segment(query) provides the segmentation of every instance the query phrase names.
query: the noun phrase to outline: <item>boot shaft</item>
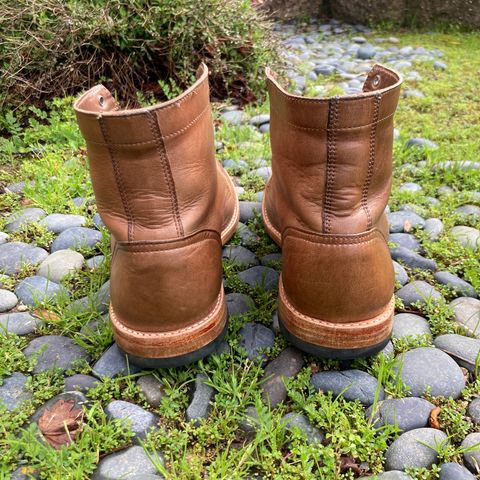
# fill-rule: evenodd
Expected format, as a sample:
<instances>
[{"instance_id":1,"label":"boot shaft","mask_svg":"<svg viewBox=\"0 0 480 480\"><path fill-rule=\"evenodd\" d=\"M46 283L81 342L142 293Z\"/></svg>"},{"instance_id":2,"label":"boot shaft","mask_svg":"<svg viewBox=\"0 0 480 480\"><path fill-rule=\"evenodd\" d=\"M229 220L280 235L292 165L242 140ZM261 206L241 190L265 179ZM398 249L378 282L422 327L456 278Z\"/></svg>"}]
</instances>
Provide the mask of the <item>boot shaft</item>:
<instances>
[{"instance_id":1,"label":"boot shaft","mask_svg":"<svg viewBox=\"0 0 480 480\"><path fill-rule=\"evenodd\" d=\"M209 101L208 70L203 64L199 69L197 82L176 99L152 107L128 110L121 110L109 91L101 85L93 88L77 100L75 108L79 125L87 144L91 176L99 211L104 222L117 240L133 241L140 240L160 240L181 238L206 228L219 229L221 224L212 217L211 206L215 203L217 175L212 119Z\"/></svg>"},{"instance_id":2,"label":"boot shaft","mask_svg":"<svg viewBox=\"0 0 480 480\"><path fill-rule=\"evenodd\" d=\"M377 64L369 74L361 95L325 99L307 98L288 94L277 82L273 73L267 69L270 111L272 158L272 186L277 202L288 201L288 208L273 205L270 210L281 212L289 211L289 215L283 214L283 224L321 233L357 233L366 231L379 224L390 193L392 168L393 116L399 99L401 79L399 75Z\"/></svg>"}]
</instances>

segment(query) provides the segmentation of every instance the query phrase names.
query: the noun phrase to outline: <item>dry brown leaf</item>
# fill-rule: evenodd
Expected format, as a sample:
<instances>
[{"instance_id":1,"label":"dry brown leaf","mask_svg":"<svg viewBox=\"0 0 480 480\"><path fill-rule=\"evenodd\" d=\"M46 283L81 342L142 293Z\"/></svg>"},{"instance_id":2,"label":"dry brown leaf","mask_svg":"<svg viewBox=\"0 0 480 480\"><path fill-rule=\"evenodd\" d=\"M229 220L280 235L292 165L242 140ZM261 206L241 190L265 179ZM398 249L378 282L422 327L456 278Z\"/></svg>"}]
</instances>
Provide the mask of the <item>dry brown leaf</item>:
<instances>
[{"instance_id":1,"label":"dry brown leaf","mask_svg":"<svg viewBox=\"0 0 480 480\"><path fill-rule=\"evenodd\" d=\"M39 428L47 442L52 446L57 449L63 445L67 445L73 442L76 435L81 429L84 414L82 407L75 407L75 402L72 400L58 400L51 408L45 411L38 421Z\"/></svg>"},{"instance_id":2,"label":"dry brown leaf","mask_svg":"<svg viewBox=\"0 0 480 480\"><path fill-rule=\"evenodd\" d=\"M358 475L362 474L362 470L357 462L353 457L349 456L341 456L340 461L340 471L341 473L345 473L350 470L356 474L357 475Z\"/></svg>"},{"instance_id":3,"label":"dry brown leaf","mask_svg":"<svg viewBox=\"0 0 480 480\"><path fill-rule=\"evenodd\" d=\"M34 316L36 316L41 319L45 321L52 322L56 322L60 320L60 316L55 313L50 311L46 309L37 309L33 311Z\"/></svg>"},{"instance_id":4,"label":"dry brown leaf","mask_svg":"<svg viewBox=\"0 0 480 480\"><path fill-rule=\"evenodd\" d=\"M409 220L405 220L404 225L404 232L409 232L411 230L412 226L410 221Z\"/></svg>"},{"instance_id":5,"label":"dry brown leaf","mask_svg":"<svg viewBox=\"0 0 480 480\"><path fill-rule=\"evenodd\" d=\"M431 411L429 419L429 423L432 428L439 429L441 428L439 418L438 418L441 411L441 407L436 407Z\"/></svg>"}]
</instances>

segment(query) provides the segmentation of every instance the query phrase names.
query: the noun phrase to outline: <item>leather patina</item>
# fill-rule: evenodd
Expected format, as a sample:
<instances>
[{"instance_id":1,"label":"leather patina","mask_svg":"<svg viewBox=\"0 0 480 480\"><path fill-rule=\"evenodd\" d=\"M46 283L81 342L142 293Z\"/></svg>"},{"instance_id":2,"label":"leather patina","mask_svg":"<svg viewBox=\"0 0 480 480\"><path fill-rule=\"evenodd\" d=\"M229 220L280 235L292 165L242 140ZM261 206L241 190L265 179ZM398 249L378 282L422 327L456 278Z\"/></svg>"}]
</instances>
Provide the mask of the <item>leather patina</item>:
<instances>
[{"instance_id":1,"label":"leather patina","mask_svg":"<svg viewBox=\"0 0 480 480\"><path fill-rule=\"evenodd\" d=\"M386 343L391 332L394 308L394 273L387 243L388 225L384 212L390 194L392 175L393 119L399 98L402 79L395 71L376 64L367 76L362 93L350 96L327 98L310 98L289 94L279 83L270 68L266 70L270 103L270 130L272 153L272 175L266 187L263 199L262 214L267 232L282 249L282 270L279 295L279 318L288 338L307 351L333 357L352 358L374 352Z\"/></svg>"},{"instance_id":2,"label":"leather patina","mask_svg":"<svg viewBox=\"0 0 480 480\"><path fill-rule=\"evenodd\" d=\"M238 202L233 184L224 169L215 158L214 132L210 105L207 67L202 64L197 73L197 80L190 88L174 99L151 107L122 110L105 86L99 85L89 90L76 101L74 106L81 131L86 141L91 175L98 211L112 236L111 285L110 315L116 341L121 349L133 357L135 362L153 366L172 365L171 359L178 357L178 364L193 360L196 350L208 354L206 346L212 344L225 330L227 314L222 283L221 247L234 234L239 218Z\"/></svg>"}]
</instances>

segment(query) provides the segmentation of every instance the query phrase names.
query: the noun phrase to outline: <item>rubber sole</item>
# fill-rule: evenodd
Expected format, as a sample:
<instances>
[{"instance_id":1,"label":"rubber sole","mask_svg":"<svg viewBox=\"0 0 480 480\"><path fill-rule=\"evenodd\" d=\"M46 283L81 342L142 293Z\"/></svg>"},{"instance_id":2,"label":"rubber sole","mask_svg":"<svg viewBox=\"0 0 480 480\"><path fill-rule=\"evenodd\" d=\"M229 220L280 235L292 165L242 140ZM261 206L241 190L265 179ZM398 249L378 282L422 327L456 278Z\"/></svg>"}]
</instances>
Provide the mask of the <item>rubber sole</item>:
<instances>
[{"instance_id":1,"label":"rubber sole","mask_svg":"<svg viewBox=\"0 0 480 480\"><path fill-rule=\"evenodd\" d=\"M220 345L225 337L229 325L226 323L224 328L220 335L211 342L199 349L179 356L162 358L151 358L139 357L122 351L127 357L129 362L134 365L144 368L173 368L182 366L196 362L206 357L214 352Z\"/></svg>"}]
</instances>

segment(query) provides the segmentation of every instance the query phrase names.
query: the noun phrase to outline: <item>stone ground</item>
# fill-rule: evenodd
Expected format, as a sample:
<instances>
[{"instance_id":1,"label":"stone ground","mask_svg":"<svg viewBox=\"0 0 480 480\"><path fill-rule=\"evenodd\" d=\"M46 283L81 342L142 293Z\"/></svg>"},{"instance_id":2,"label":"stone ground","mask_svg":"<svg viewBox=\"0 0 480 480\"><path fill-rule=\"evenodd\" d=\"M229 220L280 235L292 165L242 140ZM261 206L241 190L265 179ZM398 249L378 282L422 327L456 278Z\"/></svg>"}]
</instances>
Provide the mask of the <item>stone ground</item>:
<instances>
[{"instance_id":1,"label":"stone ground","mask_svg":"<svg viewBox=\"0 0 480 480\"><path fill-rule=\"evenodd\" d=\"M30 165L6 187L1 206L5 216L0 237L0 323L3 335L0 395L1 478L143 479L156 478L334 478L425 479L473 479L480 471L480 385L476 379L480 355L480 275L478 257L480 241L480 164L478 154L462 159L440 155L444 145L429 138L404 134L401 120L396 125L394 190L387 214L390 226L390 249L396 275L397 308L391 342L376 358L344 363L314 359L288 346L278 330L275 301L282 254L265 235L258 213L265 183L271 173L268 141L269 119L267 106L255 108L220 110L216 152L234 179L240 200L241 225L223 254L228 307L231 318L227 339L216 354L202 363L179 369L143 371L128 363L113 343L107 316L109 297L108 269L109 263L108 238L86 181L85 194L65 199L55 197L55 183L78 181L75 168L85 168L84 151L69 160L47 160L41 171ZM292 91L314 97L358 93L372 63L381 62L400 70L406 79L399 116L422 119L420 112L432 102L427 86L450 70L449 62L441 48L419 46L404 39L334 22L299 28L289 24L276 27L283 44ZM72 445L55 451L40 433L40 418L63 399L84 412ZM74 191L83 192L81 180Z\"/></svg>"}]
</instances>

